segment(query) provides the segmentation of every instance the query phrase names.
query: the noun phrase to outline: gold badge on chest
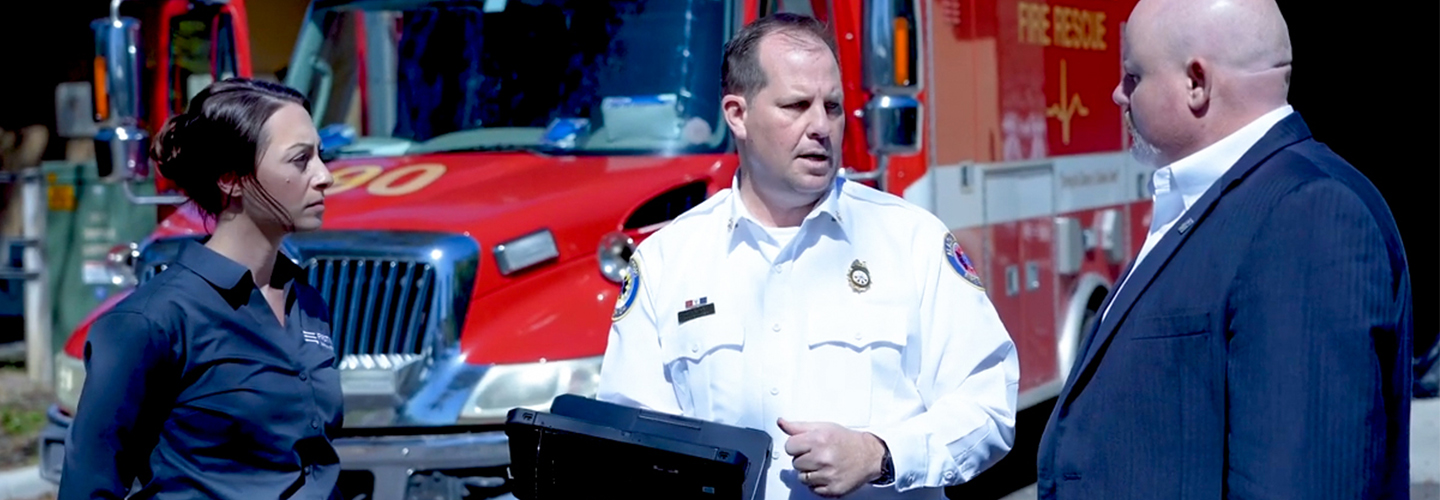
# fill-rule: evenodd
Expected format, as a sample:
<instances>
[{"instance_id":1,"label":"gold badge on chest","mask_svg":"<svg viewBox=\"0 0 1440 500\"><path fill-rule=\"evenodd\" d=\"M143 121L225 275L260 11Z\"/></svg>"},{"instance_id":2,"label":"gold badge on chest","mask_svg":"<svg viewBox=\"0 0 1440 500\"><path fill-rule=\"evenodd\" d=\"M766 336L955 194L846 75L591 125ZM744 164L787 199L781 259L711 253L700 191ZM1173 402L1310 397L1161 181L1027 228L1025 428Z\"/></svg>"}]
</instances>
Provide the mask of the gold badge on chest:
<instances>
[{"instance_id":1,"label":"gold badge on chest","mask_svg":"<svg viewBox=\"0 0 1440 500\"><path fill-rule=\"evenodd\" d=\"M850 286L855 292L859 293L867 291L871 284L871 279L869 271L864 262L857 259L853 261L847 274L848 281Z\"/></svg>"}]
</instances>

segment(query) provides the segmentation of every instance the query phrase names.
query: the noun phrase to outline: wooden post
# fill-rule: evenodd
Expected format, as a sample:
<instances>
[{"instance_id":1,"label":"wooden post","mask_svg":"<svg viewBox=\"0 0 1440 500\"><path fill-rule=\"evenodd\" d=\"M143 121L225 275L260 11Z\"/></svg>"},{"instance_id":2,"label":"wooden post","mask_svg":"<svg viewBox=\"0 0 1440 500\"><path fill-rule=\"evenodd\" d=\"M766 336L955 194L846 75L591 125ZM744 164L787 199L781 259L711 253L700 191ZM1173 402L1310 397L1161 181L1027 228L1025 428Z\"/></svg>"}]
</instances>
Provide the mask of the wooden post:
<instances>
[{"instance_id":1,"label":"wooden post","mask_svg":"<svg viewBox=\"0 0 1440 500\"><path fill-rule=\"evenodd\" d=\"M29 377L47 388L52 386L53 376L50 296L47 291L48 273L44 255L45 229L47 206L44 175L39 166L25 169L21 176L22 218L23 238L26 242L23 259L26 275L25 286L26 364Z\"/></svg>"}]
</instances>

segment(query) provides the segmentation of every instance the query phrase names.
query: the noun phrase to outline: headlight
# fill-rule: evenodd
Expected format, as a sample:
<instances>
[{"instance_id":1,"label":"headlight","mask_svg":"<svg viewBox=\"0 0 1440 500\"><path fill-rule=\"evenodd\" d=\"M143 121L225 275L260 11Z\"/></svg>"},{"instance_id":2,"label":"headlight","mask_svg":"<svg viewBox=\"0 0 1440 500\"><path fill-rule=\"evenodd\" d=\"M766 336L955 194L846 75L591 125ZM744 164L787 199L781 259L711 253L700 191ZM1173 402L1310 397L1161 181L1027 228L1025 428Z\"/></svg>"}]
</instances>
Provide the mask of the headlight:
<instances>
[{"instance_id":1,"label":"headlight","mask_svg":"<svg viewBox=\"0 0 1440 500\"><path fill-rule=\"evenodd\" d=\"M104 261L87 261L83 264L82 275L82 282L87 285L96 285L133 286L138 282L134 269L135 262L140 257L139 243L132 242L114 246L108 251Z\"/></svg>"},{"instance_id":2,"label":"headlight","mask_svg":"<svg viewBox=\"0 0 1440 500\"><path fill-rule=\"evenodd\" d=\"M558 257L558 249L553 236L549 230L543 230L506 242L495 247L494 252L501 273L507 275L549 260Z\"/></svg>"},{"instance_id":3,"label":"headlight","mask_svg":"<svg viewBox=\"0 0 1440 500\"><path fill-rule=\"evenodd\" d=\"M633 239L620 232L612 232L601 238L597 254L600 270L603 276L616 283L623 282L625 272L634 249Z\"/></svg>"},{"instance_id":4,"label":"headlight","mask_svg":"<svg viewBox=\"0 0 1440 500\"><path fill-rule=\"evenodd\" d=\"M142 284L161 272L178 257L178 253L186 241L199 241L201 237L196 235L188 235L184 236L172 237L153 240L147 243L139 250L138 255L135 259L133 268L137 279L137 283Z\"/></svg>"},{"instance_id":5,"label":"headlight","mask_svg":"<svg viewBox=\"0 0 1440 500\"><path fill-rule=\"evenodd\" d=\"M55 393L58 406L67 412L73 415L79 401L86 377L86 373L83 360L75 358L62 351L55 355Z\"/></svg>"},{"instance_id":6,"label":"headlight","mask_svg":"<svg viewBox=\"0 0 1440 500\"><path fill-rule=\"evenodd\" d=\"M576 394L589 397L593 397L598 390L601 357L570 360L508 365L496 365L487 370L463 408L460 419L490 423L501 422L512 408L522 407L546 412L553 399L562 394Z\"/></svg>"}]
</instances>

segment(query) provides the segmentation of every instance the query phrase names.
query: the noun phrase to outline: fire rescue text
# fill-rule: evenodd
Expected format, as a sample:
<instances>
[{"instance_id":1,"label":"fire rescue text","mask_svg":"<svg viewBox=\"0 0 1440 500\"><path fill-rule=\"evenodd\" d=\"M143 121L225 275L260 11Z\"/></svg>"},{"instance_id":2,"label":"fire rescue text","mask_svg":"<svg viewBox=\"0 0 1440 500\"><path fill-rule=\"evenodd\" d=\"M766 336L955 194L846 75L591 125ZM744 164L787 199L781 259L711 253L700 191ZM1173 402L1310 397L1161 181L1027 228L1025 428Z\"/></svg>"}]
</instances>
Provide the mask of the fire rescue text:
<instances>
[{"instance_id":1,"label":"fire rescue text","mask_svg":"<svg viewBox=\"0 0 1440 500\"><path fill-rule=\"evenodd\" d=\"M1041 3L1018 2L1018 16L1019 40L1023 43L1044 46L1055 46L1063 48L1103 51L1107 49L1105 19L1107 15L1103 12L1086 10L1059 5L1053 6Z\"/></svg>"}]
</instances>

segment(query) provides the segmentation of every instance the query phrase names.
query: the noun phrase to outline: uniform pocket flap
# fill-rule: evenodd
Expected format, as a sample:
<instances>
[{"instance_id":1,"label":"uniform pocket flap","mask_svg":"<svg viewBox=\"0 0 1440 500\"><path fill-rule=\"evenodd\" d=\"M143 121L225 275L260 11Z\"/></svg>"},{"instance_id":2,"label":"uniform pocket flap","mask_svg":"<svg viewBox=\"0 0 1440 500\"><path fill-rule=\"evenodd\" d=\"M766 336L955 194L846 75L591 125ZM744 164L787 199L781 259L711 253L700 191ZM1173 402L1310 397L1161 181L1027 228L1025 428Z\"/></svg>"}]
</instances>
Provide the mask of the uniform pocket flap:
<instances>
[{"instance_id":1,"label":"uniform pocket flap","mask_svg":"<svg viewBox=\"0 0 1440 500\"><path fill-rule=\"evenodd\" d=\"M741 329L730 323L721 321L697 321L686 322L660 334L660 340L662 355L667 364L682 359L698 361L718 350L740 350L744 344L744 334Z\"/></svg>"},{"instance_id":2,"label":"uniform pocket flap","mask_svg":"<svg viewBox=\"0 0 1440 500\"><path fill-rule=\"evenodd\" d=\"M807 343L811 348L824 344L835 344L859 350L875 344L886 344L892 347L903 347L907 342L910 326L912 309L898 306L882 306L867 305L834 314L817 314L812 316L806 336Z\"/></svg>"}]
</instances>

